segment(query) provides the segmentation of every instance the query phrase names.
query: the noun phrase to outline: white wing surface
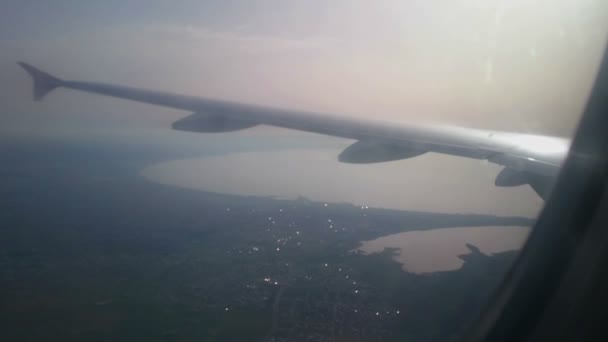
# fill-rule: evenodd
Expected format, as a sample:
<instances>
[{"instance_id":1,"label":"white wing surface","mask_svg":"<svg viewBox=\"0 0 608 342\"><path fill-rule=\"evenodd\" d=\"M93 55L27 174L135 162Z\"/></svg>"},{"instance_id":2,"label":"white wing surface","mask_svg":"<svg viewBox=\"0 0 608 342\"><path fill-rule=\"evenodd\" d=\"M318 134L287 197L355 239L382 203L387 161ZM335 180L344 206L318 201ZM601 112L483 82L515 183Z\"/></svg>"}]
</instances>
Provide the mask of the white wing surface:
<instances>
[{"instance_id":1,"label":"white wing surface","mask_svg":"<svg viewBox=\"0 0 608 342\"><path fill-rule=\"evenodd\" d=\"M25 63L18 63L33 77L33 90L34 100L39 101L49 92L59 87L185 110L192 114L173 123L173 129L205 133L227 132L249 128L258 125L267 125L357 140L338 156L339 161L351 163L371 163L410 158L429 152L433 152L486 160L504 166L494 182L498 186L515 186L529 184L541 197L545 197L568 152L570 141L563 138L546 136L482 130L460 127L433 125L418 125L359 119L330 114L284 109L217 100L93 82L61 80Z\"/></svg>"}]
</instances>

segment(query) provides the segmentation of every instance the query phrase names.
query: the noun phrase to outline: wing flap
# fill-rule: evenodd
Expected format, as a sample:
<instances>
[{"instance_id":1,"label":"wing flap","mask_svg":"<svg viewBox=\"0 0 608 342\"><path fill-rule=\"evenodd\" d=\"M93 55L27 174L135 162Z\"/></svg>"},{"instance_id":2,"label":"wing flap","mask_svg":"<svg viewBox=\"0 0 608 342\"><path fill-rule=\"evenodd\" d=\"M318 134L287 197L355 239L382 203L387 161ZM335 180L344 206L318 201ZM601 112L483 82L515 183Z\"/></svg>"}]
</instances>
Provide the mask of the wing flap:
<instances>
[{"instance_id":1,"label":"wing flap","mask_svg":"<svg viewBox=\"0 0 608 342\"><path fill-rule=\"evenodd\" d=\"M241 130L253 127L259 125L256 122L239 118L234 118L230 116L212 113L198 112L174 122L171 127L176 130L203 133L221 133Z\"/></svg>"},{"instance_id":2,"label":"wing flap","mask_svg":"<svg viewBox=\"0 0 608 342\"><path fill-rule=\"evenodd\" d=\"M425 153L429 150L422 147L424 146L416 145L407 146L373 141L357 141L342 151L338 157L339 162L364 164L367 163L375 163L399 160L415 157Z\"/></svg>"}]
</instances>

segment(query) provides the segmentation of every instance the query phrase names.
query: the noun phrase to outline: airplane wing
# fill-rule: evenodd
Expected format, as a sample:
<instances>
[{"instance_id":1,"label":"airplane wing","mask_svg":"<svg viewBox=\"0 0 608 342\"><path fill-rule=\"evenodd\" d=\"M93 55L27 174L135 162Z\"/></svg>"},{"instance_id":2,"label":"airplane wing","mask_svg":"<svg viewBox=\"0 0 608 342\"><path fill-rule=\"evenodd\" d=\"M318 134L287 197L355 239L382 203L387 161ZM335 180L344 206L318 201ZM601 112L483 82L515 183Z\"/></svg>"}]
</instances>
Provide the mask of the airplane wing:
<instances>
[{"instance_id":1,"label":"airplane wing","mask_svg":"<svg viewBox=\"0 0 608 342\"><path fill-rule=\"evenodd\" d=\"M495 186L516 186L528 184L544 199L567 154L570 143L568 139L546 136L482 130L461 127L434 125L417 125L347 117L321 113L291 110L174 94L122 86L90 82L63 80L50 75L28 64L22 62L18 64L33 77L33 99L39 101L53 89L61 87L188 111L192 114L173 123L172 127L177 130L206 133L228 132L249 128L261 124L357 140L338 155L340 162L355 163L374 163L411 158L429 152L440 153L485 160L504 166L495 181Z\"/></svg>"}]
</instances>

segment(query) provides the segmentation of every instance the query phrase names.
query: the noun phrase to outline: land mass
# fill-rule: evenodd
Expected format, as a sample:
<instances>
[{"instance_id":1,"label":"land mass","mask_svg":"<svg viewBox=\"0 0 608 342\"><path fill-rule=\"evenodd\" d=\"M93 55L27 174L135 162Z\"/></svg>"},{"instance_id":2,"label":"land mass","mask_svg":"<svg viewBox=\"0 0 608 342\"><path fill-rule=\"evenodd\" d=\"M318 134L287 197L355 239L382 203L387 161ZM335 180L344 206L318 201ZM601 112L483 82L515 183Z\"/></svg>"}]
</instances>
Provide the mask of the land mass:
<instances>
[{"instance_id":1,"label":"land mass","mask_svg":"<svg viewBox=\"0 0 608 342\"><path fill-rule=\"evenodd\" d=\"M515 251L488 256L482 253L467 253L463 267L455 271L418 274L407 272L391 257L391 249L372 255L353 252L361 242L400 232L448 227L503 225L529 226L533 222L526 218L397 211L342 204L319 203L302 198L291 200L214 194L150 183L138 175L138 170L171 154L155 152L138 145L120 149L108 144L36 143L4 143L0 147L0 188L3 206L0 210L0 284L1 320L5 323L0 335L3 341L47 340L182 341L307 341L446 340L458 335L477 315L513 260Z\"/></svg>"}]
</instances>

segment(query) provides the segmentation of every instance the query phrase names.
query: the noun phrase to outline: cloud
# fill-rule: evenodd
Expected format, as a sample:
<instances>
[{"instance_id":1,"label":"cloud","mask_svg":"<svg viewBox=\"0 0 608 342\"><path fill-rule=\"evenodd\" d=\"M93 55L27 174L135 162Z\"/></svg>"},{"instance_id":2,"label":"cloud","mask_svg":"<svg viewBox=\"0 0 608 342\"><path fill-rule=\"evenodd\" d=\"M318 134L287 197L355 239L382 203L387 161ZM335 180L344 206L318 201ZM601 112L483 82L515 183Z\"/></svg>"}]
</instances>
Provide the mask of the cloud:
<instances>
[{"instance_id":1,"label":"cloud","mask_svg":"<svg viewBox=\"0 0 608 342\"><path fill-rule=\"evenodd\" d=\"M326 48L334 45L338 43L337 39L333 39L318 37L312 37L302 38L298 37L290 38L279 36L248 33L236 31L218 31L203 27L197 27L190 25L161 25L159 26L147 26L140 30L141 34L156 38L162 41L179 44L184 43L218 47L237 50L242 53L263 53L301 51L307 52Z\"/></svg>"}]
</instances>

